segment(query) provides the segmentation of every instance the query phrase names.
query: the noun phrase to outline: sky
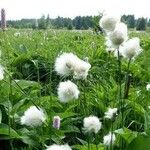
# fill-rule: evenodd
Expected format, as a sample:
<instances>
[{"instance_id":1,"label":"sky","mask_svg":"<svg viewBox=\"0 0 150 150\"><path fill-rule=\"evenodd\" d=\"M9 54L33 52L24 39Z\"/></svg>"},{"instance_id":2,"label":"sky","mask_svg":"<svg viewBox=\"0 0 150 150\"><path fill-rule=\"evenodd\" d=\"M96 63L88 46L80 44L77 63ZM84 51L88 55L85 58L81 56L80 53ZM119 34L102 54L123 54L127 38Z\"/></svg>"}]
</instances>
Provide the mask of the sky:
<instances>
[{"instance_id":1,"label":"sky","mask_svg":"<svg viewBox=\"0 0 150 150\"><path fill-rule=\"evenodd\" d=\"M7 19L12 20L16 20L24 18L39 18L43 15L45 15L49 14L51 19L52 18L56 18L57 16L74 18L75 17L81 15L79 16L94 15L98 15L99 13L104 11L109 14L110 13L116 15L130 14L134 14L136 18L139 17L146 17L150 18L150 0L0 0L0 9L5 7Z\"/></svg>"}]
</instances>

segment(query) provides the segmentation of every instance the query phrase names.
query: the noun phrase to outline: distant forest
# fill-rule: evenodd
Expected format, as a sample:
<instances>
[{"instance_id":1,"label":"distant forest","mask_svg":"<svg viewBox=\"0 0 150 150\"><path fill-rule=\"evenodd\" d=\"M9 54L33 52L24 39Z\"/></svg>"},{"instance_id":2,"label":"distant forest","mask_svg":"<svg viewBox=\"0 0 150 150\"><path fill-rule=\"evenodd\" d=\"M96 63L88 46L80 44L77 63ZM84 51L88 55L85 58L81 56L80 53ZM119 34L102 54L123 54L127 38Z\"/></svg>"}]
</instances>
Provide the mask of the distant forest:
<instances>
[{"instance_id":1,"label":"distant forest","mask_svg":"<svg viewBox=\"0 0 150 150\"><path fill-rule=\"evenodd\" d=\"M24 28L43 29L51 28L56 29L69 29L69 30L73 29L86 30L91 28L97 30L99 30L100 29L99 24L99 20L101 16L82 16L84 17L78 16L73 19L60 17L53 19L51 19L48 14L45 18L45 15L38 19L29 19L13 20L9 20L7 21L7 25L8 27L17 28ZM128 28L132 28L138 30L144 30L148 27L150 27L150 19L146 18L141 18L135 19L135 16L133 15L124 15L121 17L121 21L125 22L128 26Z\"/></svg>"}]
</instances>

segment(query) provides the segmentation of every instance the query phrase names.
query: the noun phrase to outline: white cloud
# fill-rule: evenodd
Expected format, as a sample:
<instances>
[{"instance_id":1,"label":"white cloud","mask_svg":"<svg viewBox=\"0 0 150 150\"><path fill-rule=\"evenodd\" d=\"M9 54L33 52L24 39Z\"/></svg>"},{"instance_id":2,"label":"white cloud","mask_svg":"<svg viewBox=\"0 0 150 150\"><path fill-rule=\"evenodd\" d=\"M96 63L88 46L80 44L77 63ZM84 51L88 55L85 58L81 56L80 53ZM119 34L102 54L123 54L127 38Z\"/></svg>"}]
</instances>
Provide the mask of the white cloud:
<instances>
[{"instance_id":1,"label":"white cloud","mask_svg":"<svg viewBox=\"0 0 150 150\"><path fill-rule=\"evenodd\" d=\"M7 18L10 19L32 18L38 18L43 14L48 14L49 12L50 17L54 18L58 16L66 17L70 17L72 18L79 15L97 15L99 11L100 12L104 10L116 14L135 14L136 17L140 17L142 16L146 17L150 17L149 4L150 4L149 0L138 0L140 1L134 0L0 0L0 8L5 8L7 13Z\"/></svg>"}]
</instances>

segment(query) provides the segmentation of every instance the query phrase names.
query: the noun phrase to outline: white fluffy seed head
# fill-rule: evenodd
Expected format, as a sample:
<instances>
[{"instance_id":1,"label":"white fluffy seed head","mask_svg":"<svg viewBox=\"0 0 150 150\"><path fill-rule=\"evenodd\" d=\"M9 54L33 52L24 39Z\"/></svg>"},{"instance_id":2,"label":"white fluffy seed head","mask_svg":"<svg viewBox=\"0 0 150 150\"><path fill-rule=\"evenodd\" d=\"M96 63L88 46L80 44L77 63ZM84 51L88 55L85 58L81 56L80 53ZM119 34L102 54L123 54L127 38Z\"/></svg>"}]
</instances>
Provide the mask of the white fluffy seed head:
<instances>
[{"instance_id":1,"label":"white fluffy seed head","mask_svg":"<svg viewBox=\"0 0 150 150\"><path fill-rule=\"evenodd\" d=\"M117 113L117 108L108 108L108 110L109 111L105 112L105 114L104 118L111 119L115 118L114 117Z\"/></svg>"},{"instance_id":2,"label":"white fluffy seed head","mask_svg":"<svg viewBox=\"0 0 150 150\"><path fill-rule=\"evenodd\" d=\"M115 28L113 32L108 35L110 40L112 44L113 45L117 47L119 47L122 43L126 41L128 37L127 29L127 25L123 23L118 23Z\"/></svg>"},{"instance_id":3,"label":"white fluffy seed head","mask_svg":"<svg viewBox=\"0 0 150 150\"><path fill-rule=\"evenodd\" d=\"M148 91L150 91L150 84L147 84L146 89Z\"/></svg>"},{"instance_id":4,"label":"white fluffy seed head","mask_svg":"<svg viewBox=\"0 0 150 150\"><path fill-rule=\"evenodd\" d=\"M76 85L72 82L68 80L69 81L61 82L60 83L58 87L57 94L58 92L58 97L60 101L65 103L70 101L74 99L78 99L80 91L78 89L77 85Z\"/></svg>"},{"instance_id":5,"label":"white fluffy seed head","mask_svg":"<svg viewBox=\"0 0 150 150\"><path fill-rule=\"evenodd\" d=\"M105 32L109 31L113 31L115 29L116 25L120 20L120 18L115 16L105 15L100 19L99 25L100 24L101 27L105 30L107 31Z\"/></svg>"},{"instance_id":6,"label":"white fluffy seed head","mask_svg":"<svg viewBox=\"0 0 150 150\"><path fill-rule=\"evenodd\" d=\"M46 150L72 150L70 146L66 144L67 145L58 145L54 144L50 146L48 146Z\"/></svg>"},{"instance_id":7,"label":"white fluffy seed head","mask_svg":"<svg viewBox=\"0 0 150 150\"><path fill-rule=\"evenodd\" d=\"M4 68L1 64L0 66L0 80L3 80L4 78Z\"/></svg>"},{"instance_id":8,"label":"white fluffy seed head","mask_svg":"<svg viewBox=\"0 0 150 150\"><path fill-rule=\"evenodd\" d=\"M73 77L77 79L86 79L87 76L90 68L91 68L91 65L87 62L82 60L78 60L78 61L75 66L74 71L74 76Z\"/></svg>"},{"instance_id":9,"label":"white fluffy seed head","mask_svg":"<svg viewBox=\"0 0 150 150\"><path fill-rule=\"evenodd\" d=\"M120 47L120 51L123 57L130 59L131 59L136 56L141 52L140 42L139 38L133 38L129 40L124 43L122 47Z\"/></svg>"},{"instance_id":10,"label":"white fluffy seed head","mask_svg":"<svg viewBox=\"0 0 150 150\"><path fill-rule=\"evenodd\" d=\"M77 61L78 61L78 57L72 53L63 53L63 54L57 57L55 63L55 71L60 75L65 76L69 76L72 72L75 66L74 66Z\"/></svg>"},{"instance_id":11,"label":"white fluffy seed head","mask_svg":"<svg viewBox=\"0 0 150 150\"><path fill-rule=\"evenodd\" d=\"M94 116L91 116L84 118L83 122L84 130L87 132L91 132L98 133L98 132L101 128L102 127L102 123L99 121L98 117Z\"/></svg>"},{"instance_id":12,"label":"white fluffy seed head","mask_svg":"<svg viewBox=\"0 0 150 150\"><path fill-rule=\"evenodd\" d=\"M115 134L114 134L110 132L110 133L103 137L103 141L104 145L108 146L111 145L111 142L113 145L116 139Z\"/></svg>"},{"instance_id":13,"label":"white fluffy seed head","mask_svg":"<svg viewBox=\"0 0 150 150\"><path fill-rule=\"evenodd\" d=\"M55 62L55 70L59 75L66 76L73 75L74 78L81 79L85 79L87 77L89 69L91 68L91 65L87 62L82 60L75 55L71 53L64 53L58 57Z\"/></svg>"},{"instance_id":14,"label":"white fluffy seed head","mask_svg":"<svg viewBox=\"0 0 150 150\"><path fill-rule=\"evenodd\" d=\"M34 127L42 125L43 122L45 121L46 117L42 109L38 108L40 109L36 108L38 107L32 106L31 107L27 109L24 113L24 114L21 118L21 123L22 125L26 125L32 127Z\"/></svg>"}]
</instances>

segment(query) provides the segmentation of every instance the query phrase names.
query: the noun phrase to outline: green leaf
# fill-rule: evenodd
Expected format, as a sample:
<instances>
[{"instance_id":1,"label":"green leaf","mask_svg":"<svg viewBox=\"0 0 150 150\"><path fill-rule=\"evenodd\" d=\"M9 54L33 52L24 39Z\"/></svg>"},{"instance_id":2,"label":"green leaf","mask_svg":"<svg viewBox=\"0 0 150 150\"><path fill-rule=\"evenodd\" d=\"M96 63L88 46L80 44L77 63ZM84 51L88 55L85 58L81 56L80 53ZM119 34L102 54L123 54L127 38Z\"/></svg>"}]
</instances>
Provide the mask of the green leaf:
<instances>
[{"instance_id":1,"label":"green leaf","mask_svg":"<svg viewBox=\"0 0 150 150\"><path fill-rule=\"evenodd\" d=\"M6 135L10 137L11 138L20 138L20 137L16 131L14 129L10 128L9 127L8 125L1 123L0 126L0 135Z\"/></svg>"},{"instance_id":2,"label":"green leaf","mask_svg":"<svg viewBox=\"0 0 150 150\"><path fill-rule=\"evenodd\" d=\"M90 144L88 148L88 144L84 145L75 145L71 147L79 150L89 150L90 147L90 150L104 150L105 149L104 146L100 145L97 145L97 146L93 144Z\"/></svg>"},{"instance_id":3,"label":"green leaf","mask_svg":"<svg viewBox=\"0 0 150 150\"><path fill-rule=\"evenodd\" d=\"M150 150L150 136L143 135L139 135L138 137L131 142L128 146L126 150Z\"/></svg>"},{"instance_id":4,"label":"green leaf","mask_svg":"<svg viewBox=\"0 0 150 150\"><path fill-rule=\"evenodd\" d=\"M144 116L145 120L144 129L145 127L145 132L150 135L150 109L149 111L145 112Z\"/></svg>"},{"instance_id":5,"label":"green leaf","mask_svg":"<svg viewBox=\"0 0 150 150\"><path fill-rule=\"evenodd\" d=\"M114 131L114 132L121 136L121 137L125 139L128 144L132 142L134 138L135 139L137 136L137 132L134 132L126 128L123 128L119 129Z\"/></svg>"},{"instance_id":6,"label":"green leaf","mask_svg":"<svg viewBox=\"0 0 150 150\"><path fill-rule=\"evenodd\" d=\"M28 98L25 98L21 100L14 105L11 111L11 115L14 115L21 106L24 105L24 104L27 99Z\"/></svg>"},{"instance_id":7,"label":"green leaf","mask_svg":"<svg viewBox=\"0 0 150 150\"><path fill-rule=\"evenodd\" d=\"M2 120L2 113L0 109L0 124Z\"/></svg>"},{"instance_id":8,"label":"green leaf","mask_svg":"<svg viewBox=\"0 0 150 150\"><path fill-rule=\"evenodd\" d=\"M141 115L144 115L145 111L143 107L141 107L143 106L139 104L134 101L126 101L129 106L133 108L132 109L136 112Z\"/></svg>"},{"instance_id":9,"label":"green leaf","mask_svg":"<svg viewBox=\"0 0 150 150\"><path fill-rule=\"evenodd\" d=\"M22 90L23 90L30 87L39 88L40 87L39 83L35 82L35 81L21 80L16 80L12 82L12 85L17 88L19 87L17 86L20 86Z\"/></svg>"}]
</instances>

